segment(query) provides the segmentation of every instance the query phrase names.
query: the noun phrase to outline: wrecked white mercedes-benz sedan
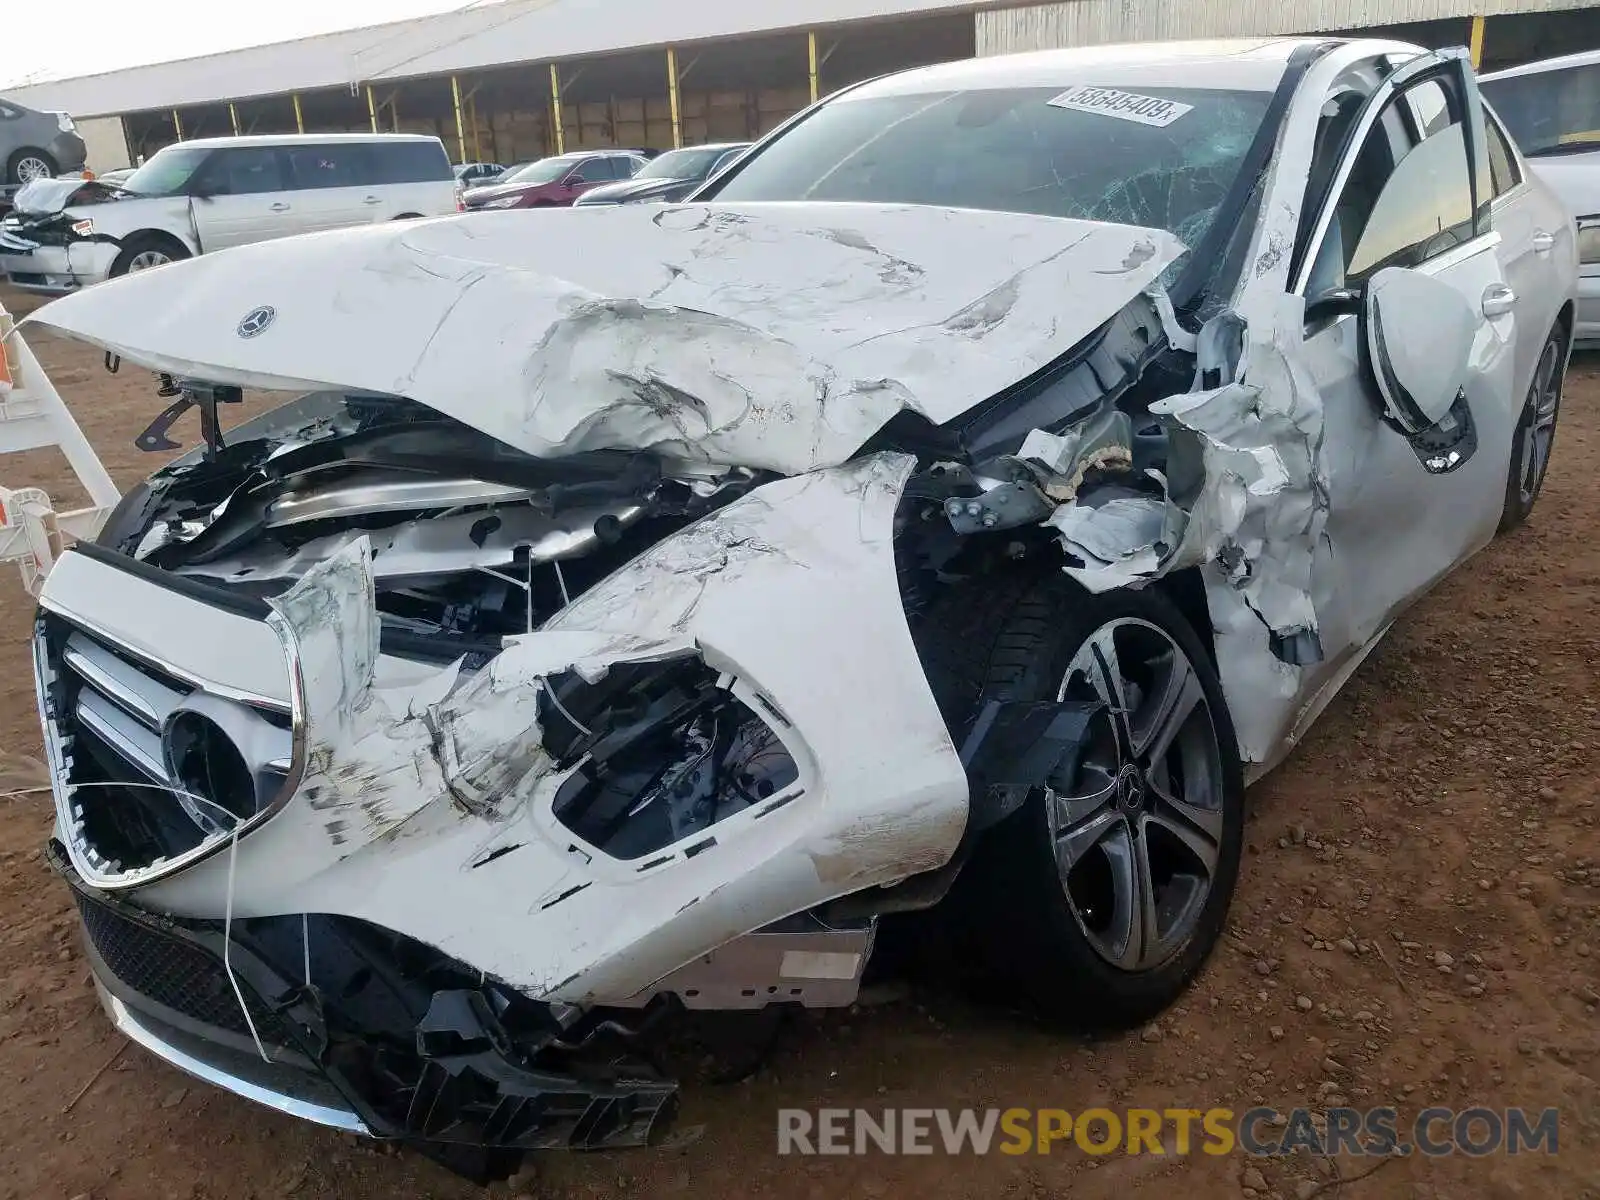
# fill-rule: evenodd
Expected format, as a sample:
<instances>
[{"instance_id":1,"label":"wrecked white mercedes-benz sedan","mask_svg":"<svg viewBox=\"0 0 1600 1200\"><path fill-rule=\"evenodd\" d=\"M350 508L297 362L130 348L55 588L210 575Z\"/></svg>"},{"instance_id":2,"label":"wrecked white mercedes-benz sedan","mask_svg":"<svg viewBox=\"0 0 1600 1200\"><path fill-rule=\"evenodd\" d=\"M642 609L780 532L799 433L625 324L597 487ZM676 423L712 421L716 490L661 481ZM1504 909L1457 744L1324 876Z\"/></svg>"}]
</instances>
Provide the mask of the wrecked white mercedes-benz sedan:
<instances>
[{"instance_id":1,"label":"wrecked white mercedes-benz sedan","mask_svg":"<svg viewBox=\"0 0 1600 1200\"><path fill-rule=\"evenodd\" d=\"M1576 272L1572 224L1481 105L1466 56L1380 42L1285 42L1097 49L957 63L872 81L809 109L685 205L479 215L306 237L206 256L59 300L32 320L159 374L172 406L143 441L159 449L176 415L197 408L205 444L154 475L47 577L35 635L38 693L59 818L51 857L78 897L104 1002L119 1026L163 1058L241 1094L311 1119L408 1141L446 1157L641 1141L669 1109L674 1085L616 1050L658 1010L850 1004L884 913L941 906L992 986L1049 1016L1102 1025L1143 1021L1179 995L1219 936L1240 864L1244 786L1287 752L1404 607L1533 506L1547 465L1572 325ZM225 435L217 412L249 388L296 397Z\"/></svg>"}]
</instances>

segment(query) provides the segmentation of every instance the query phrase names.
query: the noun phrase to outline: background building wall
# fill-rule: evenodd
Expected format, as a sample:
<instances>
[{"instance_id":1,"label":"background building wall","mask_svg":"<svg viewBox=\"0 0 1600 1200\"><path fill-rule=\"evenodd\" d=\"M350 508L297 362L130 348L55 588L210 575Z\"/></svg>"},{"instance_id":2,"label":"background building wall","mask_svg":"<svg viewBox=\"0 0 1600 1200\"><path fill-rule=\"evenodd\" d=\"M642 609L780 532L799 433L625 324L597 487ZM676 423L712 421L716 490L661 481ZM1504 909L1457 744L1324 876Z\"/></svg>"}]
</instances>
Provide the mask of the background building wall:
<instances>
[{"instance_id":1,"label":"background building wall","mask_svg":"<svg viewBox=\"0 0 1600 1200\"><path fill-rule=\"evenodd\" d=\"M80 120L76 122L78 131L85 143L87 151L87 166L96 173L132 166L120 116Z\"/></svg>"},{"instance_id":2,"label":"background building wall","mask_svg":"<svg viewBox=\"0 0 1600 1200\"><path fill-rule=\"evenodd\" d=\"M1356 31L1447 23L1449 28L1469 28L1472 16L1495 18L1515 14L1519 16L1596 8L1596 0L1209 0L1060 0L1054 3L980 12L976 16L976 47L979 55L1113 42ZM1450 39L1465 43L1466 34Z\"/></svg>"}]
</instances>

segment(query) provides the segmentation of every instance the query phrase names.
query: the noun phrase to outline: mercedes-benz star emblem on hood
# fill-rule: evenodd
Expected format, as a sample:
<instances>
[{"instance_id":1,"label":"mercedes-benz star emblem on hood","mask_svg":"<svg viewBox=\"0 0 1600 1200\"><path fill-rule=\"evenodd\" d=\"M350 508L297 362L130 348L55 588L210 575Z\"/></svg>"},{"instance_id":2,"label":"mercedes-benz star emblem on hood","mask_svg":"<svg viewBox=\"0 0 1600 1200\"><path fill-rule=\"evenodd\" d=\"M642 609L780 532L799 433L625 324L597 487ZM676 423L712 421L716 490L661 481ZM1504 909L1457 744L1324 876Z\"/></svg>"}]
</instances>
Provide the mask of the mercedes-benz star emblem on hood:
<instances>
[{"instance_id":1,"label":"mercedes-benz star emblem on hood","mask_svg":"<svg viewBox=\"0 0 1600 1200\"><path fill-rule=\"evenodd\" d=\"M252 310L242 319L237 327L237 333L240 338L253 338L266 331L275 322L276 312L272 306L261 306Z\"/></svg>"}]
</instances>

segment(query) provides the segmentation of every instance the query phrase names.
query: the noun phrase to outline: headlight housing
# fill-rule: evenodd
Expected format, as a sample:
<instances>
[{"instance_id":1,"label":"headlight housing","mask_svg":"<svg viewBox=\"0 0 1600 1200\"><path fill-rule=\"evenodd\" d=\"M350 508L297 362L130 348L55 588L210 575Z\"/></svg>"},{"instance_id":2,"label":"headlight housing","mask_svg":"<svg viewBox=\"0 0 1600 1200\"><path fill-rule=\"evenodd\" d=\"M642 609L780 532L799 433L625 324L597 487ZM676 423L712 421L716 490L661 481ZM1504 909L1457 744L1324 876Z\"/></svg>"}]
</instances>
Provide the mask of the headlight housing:
<instances>
[{"instance_id":1,"label":"headlight housing","mask_svg":"<svg viewBox=\"0 0 1600 1200\"><path fill-rule=\"evenodd\" d=\"M513 207L519 202L520 197L516 196L507 196L488 201L479 206L483 208L502 209Z\"/></svg>"},{"instance_id":2,"label":"headlight housing","mask_svg":"<svg viewBox=\"0 0 1600 1200\"><path fill-rule=\"evenodd\" d=\"M576 767L555 795L554 815L569 830L604 853L628 862L658 853L752 807L798 794L799 770L795 759L771 725L729 690L731 683L694 658L654 664L619 664L593 686L570 673L551 679L540 697L540 719L546 748L563 768Z\"/></svg>"}]
</instances>

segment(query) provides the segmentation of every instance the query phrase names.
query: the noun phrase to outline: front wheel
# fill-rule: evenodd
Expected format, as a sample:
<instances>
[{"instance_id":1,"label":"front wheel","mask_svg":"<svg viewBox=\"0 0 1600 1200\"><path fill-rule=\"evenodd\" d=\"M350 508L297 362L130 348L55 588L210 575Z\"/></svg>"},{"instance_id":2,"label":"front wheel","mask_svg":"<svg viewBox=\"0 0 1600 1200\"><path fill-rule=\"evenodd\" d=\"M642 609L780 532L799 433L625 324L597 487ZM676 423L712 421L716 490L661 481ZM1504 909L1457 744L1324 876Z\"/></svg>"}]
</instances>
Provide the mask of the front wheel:
<instances>
[{"instance_id":1,"label":"front wheel","mask_svg":"<svg viewBox=\"0 0 1600 1200\"><path fill-rule=\"evenodd\" d=\"M1243 837L1243 779L1236 738L1215 668L1194 630L1167 598L1149 589L1093 595L1059 582L1024 593L1001 623L987 659L979 708L989 699L1084 701L1101 705L1081 746L1010 816L984 835L952 895L958 944L988 972L986 991L998 983L1047 1020L1085 1028L1120 1028L1144 1023L1171 1004L1189 984L1221 935L1237 878Z\"/></svg>"},{"instance_id":2,"label":"front wheel","mask_svg":"<svg viewBox=\"0 0 1600 1200\"><path fill-rule=\"evenodd\" d=\"M112 265L108 276L115 278L148 270L190 257L189 251L179 243L163 237L137 236L128 240Z\"/></svg>"},{"instance_id":3,"label":"front wheel","mask_svg":"<svg viewBox=\"0 0 1600 1200\"><path fill-rule=\"evenodd\" d=\"M1522 524L1530 514L1538 498L1548 471L1564 384L1568 348L1566 330L1558 322L1544 345L1514 433L1503 512L1498 531L1504 534Z\"/></svg>"}]
</instances>

